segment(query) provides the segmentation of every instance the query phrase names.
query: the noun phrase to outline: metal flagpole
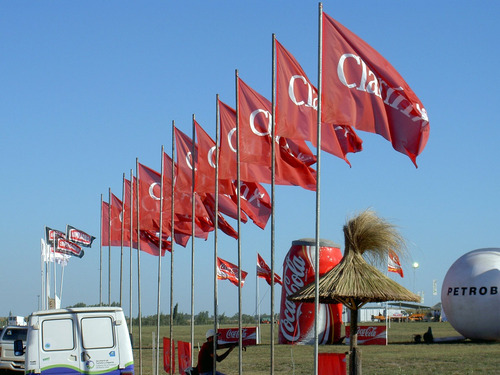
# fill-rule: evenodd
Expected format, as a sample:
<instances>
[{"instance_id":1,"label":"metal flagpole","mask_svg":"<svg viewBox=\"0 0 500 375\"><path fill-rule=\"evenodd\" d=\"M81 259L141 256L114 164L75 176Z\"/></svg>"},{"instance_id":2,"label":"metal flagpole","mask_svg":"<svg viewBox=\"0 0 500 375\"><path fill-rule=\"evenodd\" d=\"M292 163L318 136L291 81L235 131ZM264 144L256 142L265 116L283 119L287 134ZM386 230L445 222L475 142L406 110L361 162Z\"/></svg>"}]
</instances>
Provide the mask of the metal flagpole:
<instances>
[{"instance_id":1,"label":"metal flagpole","mask_svg":"<svg viewBox=\"0 0 500 375\"><path fill-rule=\"evenodd\" d=\"M171 161L172 159L171 172L171 258L170 281L170 320L169 325L170 347L170 375L173 375L173 358L174 360L173 351L174 346L173 331L173 283L174 261L174 240L175 228L174 230L175 222L174 223L175 215L175 205L174 203L175 199L174 190L175 172L174 155L175 147L174 149L175 141L175 121L172 121L172 154Z\"/></svg>"},{"instance_id":2,"label":"metal flagpole","mask_svg":"<svg viewBox=\"0 0 500 375\"><path fill-rule=\"evenodd\" d=\"M102 213L103 205L103 196L101 193L100 223L101 223L100 228L100 260L99 269L100 273L99 286L99 306L102 306L102 253L103 233L103 217ZM109 242L109 237L108 240Z\"/></svg>"},{"instance_id":3,"label":"metal flagpole","mask_svg":"<svg viewBox=\"0 0 500 375\"><path fill-rule=\"evenodd\" d=\"M217 93L216 98L216 145L215 180L215 217L216 217L214 225L215 226L214 231L214 331L217 332L218 310L218 285L217 272L218 242L218 193L219 189L218 180L219 156L219 131L220 127L219 100L219 96ZM213 373L216 373L216 344L213 347Z\"/></svg>"},{"instance_id":4,"label":"metal flagpole","mask_svg":"<svg viewBox=\"0 0 500 375\"><path fill-rule=\"evenodd\" d=\"M133 179L133 172L130 168L130 195L129 199L130 211L130 252L129 267L130 265L129 274L129 326L130 324L129 331L132 336L133 328L132 310L133 300L133 295L132 288L133 280L132 276L133 268L133 192L134 188Z\"/></svg>"},{"instance_id":5,"label":"metal flagpole","mask_svg":"<svg viewBox=\"0 0 500 375\"><path fill-rule=\"evenodd\" d=\"M60 303L62 303L62 299L63 285L64 275L65 265L63 264L61 264L61 275L60 292ZM55 259L54 260L55 262Z\"/></svg>"},{"instance_id":6,"label":"metal flagpole","mask_svg":"<svg viewBox=\"0 0 500 375\"><path fill-rule=\"evenodd\" d=\"M45 243L44 239L42 237L41 242L41 256L40 260L41 270L41 295L42 303L44 303L45 299L45 288L46 290L45 283L45 276L44 265L46 264L47 254Z\"/></svg>"},{"instance_id":7,"label":"metal flagpole","mask_svg":"<svg viewBox=\"0 0 500 375\"><path fill-rule=\"evenodd\" d=\"M164 195L163 191L164 171L164 148L162 144L161 151L161 177L160 186L161 190L160 195L159 232L159 244L158 267L158 275L157 298L157 320L156 343L156 362L154 374L159 374L160 352L160 318L161 306L160 302L161 282L161 268L163 233L162 229L163 225L163 203Z\"/></svg>"},{"instance_id":8,"label":"metal flagpole","mask_svg":"<svg viewBox=\"0 0 500 375\"><path fill-rule=\"evenodd\" d=\"M119 306L122 307L123 297L123 266L124 244L124 221L125 199L125 173L123 173L122 178L122 202L121 219L120 217L121 225L121 241L120 264L120 283L119 302Z\"/></svg>"},{"instance_id":9,"label":"metal flagpole","mask_svg":"<svg viewBox=\"0 0 500 375\"><path fill-rule=\"evenodd\" d=\"M256 271L256 311L257 317L258 335L258 339L257 337L258 343L260 343L261 331L261 326L260 319L261 321L260 314L260 306L259 299L260 301L259 292L259 288L258 275Z\"/></svg>"},{"instance_id":10,"label":"metal flagpole","mask_svg":"<svg viewBox=\"0 0 500 375\"><path fill-rule=\"evenodd\" d=\"M238 346L239 358L239 374L242 374L242 307L241 274L241 270L242 266L241 261L241 193L240 164L240 146L239 123L239 98L238 94L239 82L238 70L235 71L236 83L236 133L237 155L237 203L238 213L237 217L238 247L238 332L239 342Z\"/></svg>"},{"instance_id":11,"label":"metal flagpole","mask_svg":"<svg viewBox=\"0 0 500 375\"><path fill-rule=\"evenodd\" d=\"M56 301L57 295L56 290L57 292L56 283L56 278L57 280L56 273L56 267L55 256L57 244L57 239L55 234L54 236L54 248L53 267L53 277L54 293L53 291L54 297L54 308L57 308Z\"/></svg>"},{"instance_id":12,"label":"metal flagpole","mask_svg":"<svg viewBox=\"0 0 500 375\"><path fill-rule=\"evenodd\" d=\"M109 223L108 230L108 236L109 240L108 245L108 306L112 305L111 304L111 209L112 205L111 194L111 188L109 188L108 192L109 196L108 200L109 204L108 208L109 212L108 223Z\"/></svg>"},{"instance_id":13,"label":"metal flagpole","mask_svg":"<svg viewBox=\"0 0 500 375\"><path fill-rule=\"evenodd\" d=\"M195 116L193 113L192 120L192 141L191 154L192 184L191 188L192 204L192 238L191 236L192 243L191 266L191 342L194 343L194 285L195 279L194 275L195 269L194 265L195 263L194 259L195 255L195 194L195 167L196 163L195 158ZM193 349L193 343L192 346ZM193 350L190 351L193 352Z\"/></svg>"},{"instance_id":14,"label":"metal flagpole","mask_svg":"<svg viewBox=\"0 0 500 375\"><path fill-rule=\"evenodd\" d=\"M274 286L275 244L275 171L276 133L275 135L276 121L276 61L275 34L273 34L272 42L272 116L272 146L271 169L271 247L271 317L270 324L271 322L270 367L270 375L274 374L274 339L275 341L274 312L275 288Z\"/></svg>"},{"instance_id":15,"label":"metal flagpole","mask_svg":"<svg viewBox=\"0 0 500 375\"><path fill-rule=\"evenodd\" d=\"M136 183L136 196L137 234L137 264L138 286L138 308L139 342L139 359L140 375L142 375L143 366L142 359L142 322L141 299L141 286L140 263L140 231L139 196L139 175L138 158L136 158L136 176L137 174Z\"/></svg>"},{"instance_id":16,"label":"metal flagpole","mask_svg":"<svg viewBox=\"0 0 500 375\"><path fill-rule=\"evenodd\" d=\"M319 300L319 263L320 241L320 194L321 160L321 116L322 72L322 4L319 2L319 21L318 38L319 42L318 55L318 90L317 113L317 173L316 196L316 219L315 242L315 305L314 309L315 313L314 330L314 374L318 374L318 355L319 349L318 342L319 326L318 328Z\"/></svg>"}]
</instances>

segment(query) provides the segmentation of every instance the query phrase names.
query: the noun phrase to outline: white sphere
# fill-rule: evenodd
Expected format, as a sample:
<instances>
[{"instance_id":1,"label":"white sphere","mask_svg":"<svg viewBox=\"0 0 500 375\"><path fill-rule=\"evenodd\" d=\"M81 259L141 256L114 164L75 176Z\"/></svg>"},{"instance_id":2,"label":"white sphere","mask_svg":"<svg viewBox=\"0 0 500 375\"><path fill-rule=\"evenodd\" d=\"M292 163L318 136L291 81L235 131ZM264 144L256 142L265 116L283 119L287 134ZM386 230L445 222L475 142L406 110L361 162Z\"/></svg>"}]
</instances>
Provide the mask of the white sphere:
<instances>
[{"instance_id":1,"label":"white sphere","mask_svg":"<svg viewBox=\"0 0 500 375\"><path fill-rule=\"evenodd\" d=\"M500 340L500 248L484 248L471 251L455 261L448 271L443 282L441 294L442 306L448 320L455 329L464 336L471 339L488 340Z\"/></svg>"}]
</instances>

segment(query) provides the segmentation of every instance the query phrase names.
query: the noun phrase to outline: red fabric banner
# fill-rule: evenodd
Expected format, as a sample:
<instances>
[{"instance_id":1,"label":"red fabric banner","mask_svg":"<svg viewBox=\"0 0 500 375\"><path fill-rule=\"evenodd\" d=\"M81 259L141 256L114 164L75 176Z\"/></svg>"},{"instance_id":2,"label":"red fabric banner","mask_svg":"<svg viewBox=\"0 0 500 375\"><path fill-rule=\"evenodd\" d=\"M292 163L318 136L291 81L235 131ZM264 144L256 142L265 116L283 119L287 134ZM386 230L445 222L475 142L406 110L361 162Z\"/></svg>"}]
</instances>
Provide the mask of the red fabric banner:
<instances>
[{"instance_id":1,"label":"red fabric banner","mask_svg":"<svg viewBox=\"0 0 500 375\"><path fill-rule=\"evenodd\" d=\"M239 285L238 272L239 268L235 265L222 259L217 256L217 278L220 280L228 280L232 283L237 286ZM248 273L244 271L241 271L241 286L243 286L246 277Z\"/></svg>"},{"instance_id":2,"label":"red fabric banner","mask_svg":"<svg viewBox=\"0 0 500 375\"><path fill-rule=\"evenodd\" d=\"M175 345L172 345L172 348L173 352L171 356L171 345L170 338L164 337L163 338L163 363L165 372L170 373L171 368L170 357L172 357L172 369L173 367L172 373L175 373Z\"/></svg>"},{"instance_id":3,"label":"red fabric banner","mask_svg":"<svg viewBox=\"0 0 500 375\"><path fill-rule=\"evenodd\" d=\"M395 252L391 250L389 250L388 257L388 271L391 272L397 273L402 277L404 277L402 268L400 262L399 258Z\"/></svg>"},{"instance_id":4,"label":"red fabric banner","mask_svg":"<svg viewBox=\"0 0 500 375\"><path fill-rule=\"evenodd\" d=\"M347 374L346 358L346 354L334 353L318 353L318 375L343 375Z\"/></svg>"},{"instance_id":5,"label":"red fabric banner","mask_svg":"<svg viewBox=\"0 0 500 375\"><path fill-rule=\"evenodd\" d=\"M305 163L304 163L299 155L295 155L291 152L297 147L289 147L289 143L293 144L296 142L284 138L280 138L276 153L276 168L275 183L278 185L293 185L300 186L309 190L315 190L316 186L316 172ZM221 126L220 173L220 179L233 179L236 174L236 147L237 145L235 132L236 130L236 111L219 100L220 126ZM266 165L242 162L243 159L240 154L240 177L242 181L250 182L271 183L271 160L269 156ZM265 117L265 113L270 111L271 104L267 101L267 106L263 109L257 109L253 112L259 113ZM257 100L257 104L262 103L263 97L262 100ZM254 137L263 138L259 136L254 135ZM311 150L307 151L312 155ZM256 121L255 116L252 121ZM241 140L244 136L240 135ZM256 96L260 95L254 92ZM305 144L300 147L304 148Z\"/></svg>"},{"instance_id":6,"label":"red fabric banner","mask_svg":"<svg viewBox=\"0 0 500 375\"><path fill-rule=\"evenodd\" d=\"M405 81L389 62L363 40L323 12L323 35L322 48L323 52L322 69L323 73L322 88L322 122L340 125L350 125L356 129L378 134L390 141L394 149L409 156L416 167L416 158L423 150L428 140L430 127L427 112L420 101Z\"/></svg>"},{"instance_id":7,"label":"red fabric banner","mask_svg":"<svg viewBox=\"0 0 500 375\"><path fill-rule=\"evenodd\" d=\"M179 374L183 375L185 370L190 367L191 367L191 360L192 350L191 345L189 342L177 341L178 355Z\"/></svg>"},{"instance_id":8,"label":"red fabric banner","mask_svg":"<svg viewBox=\"0 0 500 375\"><path fill-rule=\"evenodd\" d=\"M277 99L276 108L276 134L293 139L302 139L311 141L313 145L317 147L317 101L318 97L317 88L312 85L304 71L296 60L280 43L276 41L276 67L277 74L276 95ZM350 152L358 152L362 150L362 142L351 127L347 125L335 125L322 123L322 149L344 160L350 165L345 155Z\"/></svg>"},{"instance_id":9,"label":"red fabric banner","mask_svg":"<svg viewBox=\"0 0 500 375\"><path fill-rule=\"evenodd\" d=\"M272 273L270 268L259 254L257 254L257 276L261 278L264 278L269 285L271 285ZM280 276L275 273L274 276L274 283L278 283L281 285L283 285L282 281L280 277Z\"/></svg>"}]
</instances>

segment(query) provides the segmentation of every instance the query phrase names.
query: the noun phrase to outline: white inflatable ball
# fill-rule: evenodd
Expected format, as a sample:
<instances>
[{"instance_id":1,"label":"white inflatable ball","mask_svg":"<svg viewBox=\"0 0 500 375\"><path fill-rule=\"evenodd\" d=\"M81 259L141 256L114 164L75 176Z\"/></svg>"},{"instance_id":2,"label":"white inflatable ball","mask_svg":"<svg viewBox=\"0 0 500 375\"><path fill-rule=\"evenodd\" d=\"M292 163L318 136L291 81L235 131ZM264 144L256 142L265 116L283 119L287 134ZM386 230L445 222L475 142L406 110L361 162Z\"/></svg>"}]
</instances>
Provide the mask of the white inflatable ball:
<instances>
[{"instance_id":1,"label":"white inflatable ball","mask_svg":"<svg viewBox=\"0 0 500 375\"><path fill-rule=\"evenodd\" d=\"M448 271L443 282L441 294L442 306L448 320L457 332L468 338L482 340L500 340L500 248L484 248L471 251L454 262Z\"/></svg>"}]
</instances>

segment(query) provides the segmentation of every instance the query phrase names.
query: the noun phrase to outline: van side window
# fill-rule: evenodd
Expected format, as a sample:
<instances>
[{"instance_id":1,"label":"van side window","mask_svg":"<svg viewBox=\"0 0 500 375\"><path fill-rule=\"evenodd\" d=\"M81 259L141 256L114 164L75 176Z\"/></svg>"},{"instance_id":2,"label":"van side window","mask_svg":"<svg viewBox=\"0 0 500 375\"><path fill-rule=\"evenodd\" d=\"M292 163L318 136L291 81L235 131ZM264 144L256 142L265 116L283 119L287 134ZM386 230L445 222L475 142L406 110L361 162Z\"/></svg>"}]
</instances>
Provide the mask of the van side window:
<instances>
[{"instance_id":1,"label":"van side window","mask_svg":"<svg viewBox=\"0 0 500 375\"><path fill-rule=\"evenodd\" d=\"M74 341L73 319L54 319L52 320L44 320L42 324L42 340L43 350L46 351L73 350L75 346Z\"/></svg>"},{"instance_id":2,"label":"van side window","mask_svg":"<svg viewBox=\"0 0 500 375\"><path fill-rule=\"evenodd\" d=\"M85 318L82 318L81 322L82 334L82 341L84 349L91 349L110 348L114 347L114 339L112 319L109 317L89 317Z\"/></svg>"}]
</instances>

